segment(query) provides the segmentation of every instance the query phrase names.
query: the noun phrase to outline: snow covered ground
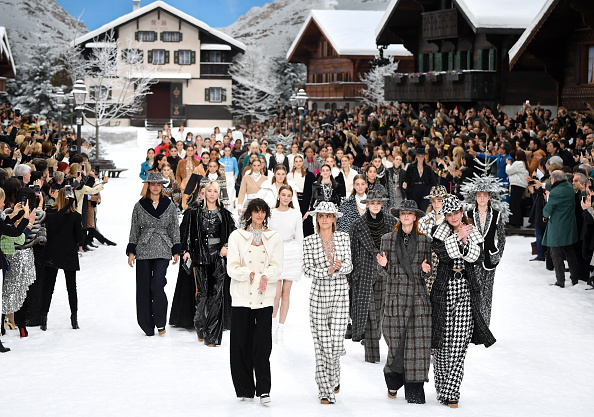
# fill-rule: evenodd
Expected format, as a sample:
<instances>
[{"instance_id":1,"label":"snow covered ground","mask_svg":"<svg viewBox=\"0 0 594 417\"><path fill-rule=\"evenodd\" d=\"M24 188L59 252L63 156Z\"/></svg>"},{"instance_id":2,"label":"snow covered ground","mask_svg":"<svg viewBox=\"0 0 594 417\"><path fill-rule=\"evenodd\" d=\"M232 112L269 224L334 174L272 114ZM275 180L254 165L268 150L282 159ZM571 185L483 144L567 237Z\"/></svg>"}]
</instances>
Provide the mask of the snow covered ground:
<instances>
[{"instance_id":1,"label":"snow covered ground","mask_svg":"<svg viewBox=\"0 0 594 417\"><path fill-rule=\"evenodd\" d=\"M309 281L305 279L293 286L290 311L285 328L285 344L272 346L272 405L266 408L257 403L240 403L235 397L229 369L229 334L225 331L222 347L209 348L197 342L195 332L168 327L166 336L145 337L136 323L134 294L135 286L134 270L127 266L125 252L132 206L138 200L141 187L138 172L146 150L146 139L105 146L117 166L129 168L119 179L111 179L104 192L98 216L100 230L119 245L115 247L102 246L82 258L78 282L80 331L70 329L68 304L63 275L59 274L46 332L30 327L28 338L19 339L17 331L9 331L1 340L13 351L0 356L0 380L4 388L0 416L191 416L206 413L215 416L364 416L369 414L411 416L588 416L594 408L592 392L594 331L594 291L586 291L583 283L563 289L549 286L554 280L553 273L545 270L543 263L530 262L530 238L510 237L495 282L492 327L497 343L489 349L472 345L468 353L459 410L451 410L437 403L431 374L426 389L427 405L406 404L402 392L396 400L388 400L382 371L383 364L365 364L363 345L345 340L347 355L342 358L341 391L334 406L319 405L314 377L314 358L308 318ZM177 277L177 267L170 266L166 289L171 303ZM388 350L382 340L382 362Z\"/></svg>"}]
</instances>

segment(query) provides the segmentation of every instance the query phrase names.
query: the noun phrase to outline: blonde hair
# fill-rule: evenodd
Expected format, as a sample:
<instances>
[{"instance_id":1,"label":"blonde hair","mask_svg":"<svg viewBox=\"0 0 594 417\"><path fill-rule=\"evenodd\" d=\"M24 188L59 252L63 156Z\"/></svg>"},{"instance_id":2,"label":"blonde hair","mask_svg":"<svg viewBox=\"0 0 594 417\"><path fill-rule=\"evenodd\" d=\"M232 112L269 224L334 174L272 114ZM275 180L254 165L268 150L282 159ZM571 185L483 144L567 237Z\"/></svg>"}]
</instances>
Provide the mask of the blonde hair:
<instances>
[{"instance_id":1,"label":"blonde hair","mask_svg":"<svg viewBox=\"0 0 594 417\"><path fill-rule=\"evenodd\" d=\"M220 190L221 190L220 186L217 181L211 181L205 184L205 197L203 200L203 205L202 203L203 208L207 208L207 202L206 193L210 187L210 186L214 186L218 193L217 204L219 206L221 205L220 200ZM199 190L200 192L200 187Z\"/></svg>"},{"instance_id":2,"label":"blonde hair","mask_svg":"<svg viewBox=\"0 0 594 417\"><path fill-rule=\"evenodd\" d=\"M59 191L55 201L55 203L53 207L58 211L62 210L68 203L65 197L65 188L61 188ZM70 213L72 213L76 211L76 206L73 202L69 208L65 213L65 214Z\"/></svg>"}]
</instances>

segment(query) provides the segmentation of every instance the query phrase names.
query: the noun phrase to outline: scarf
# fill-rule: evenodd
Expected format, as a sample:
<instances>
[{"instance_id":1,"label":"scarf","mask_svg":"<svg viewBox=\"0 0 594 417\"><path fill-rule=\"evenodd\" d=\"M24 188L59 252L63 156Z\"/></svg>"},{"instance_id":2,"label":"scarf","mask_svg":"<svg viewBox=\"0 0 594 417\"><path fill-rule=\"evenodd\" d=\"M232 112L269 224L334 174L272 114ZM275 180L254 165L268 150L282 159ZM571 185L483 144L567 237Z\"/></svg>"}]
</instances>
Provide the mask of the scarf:
<instances>
[{"instance_id":1,"label":"scarf","mask_svg":"<svg viewBox=\"0 0 594 417\"><path fill-rule=\"evenodd\" d=\"M373 240L375 246L379 250L381 243L381 239L385 232L385 226L383 213L381 211L377 214L375 220L371 215L368 210L366 213L366 221L370 231L372 240Z\"/></svg>"},{"instance_id":2,"label":"scarf","mask_svg":"<svg viewBox=\"0 0 594 417\"><path fill-rule=\"evenodd\" d=\"M355 197L356 203L357 205L360 210L365 210L366 208L366 204L361 202L363 200L367 198L367 194L365 194L361 197L360 197L356 194L355 193Z\"/></svg>"},{"instance_id":3,"label":"scarf","mask_svg":"<svg viewBox=\"0 0 594 417\"><path fill-rule=\"evenodd\" d=\"M209 173L208 175L208 179L211 181L216 181L218 178L218 174L216 173Z\"/></svg>"},{"instance_id":4,"label":"scarf","mask_svg":"<svg viewBox=\"0 0 594 417\"><path fill-rule=\"evenodd\" d=\"M254 181L254 182L258 182L261 176L261 173L259 172L255 173L257 172L252 171L251 175Z\"/></svg>"}]
</instances>

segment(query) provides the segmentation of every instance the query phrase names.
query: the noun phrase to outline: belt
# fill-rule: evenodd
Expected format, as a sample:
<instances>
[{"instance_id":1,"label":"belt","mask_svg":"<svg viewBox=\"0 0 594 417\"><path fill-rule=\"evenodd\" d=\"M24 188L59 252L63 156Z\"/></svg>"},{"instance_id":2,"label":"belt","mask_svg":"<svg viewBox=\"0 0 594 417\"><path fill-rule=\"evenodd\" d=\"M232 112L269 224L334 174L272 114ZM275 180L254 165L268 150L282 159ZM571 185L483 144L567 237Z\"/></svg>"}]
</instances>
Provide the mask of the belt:
<instances>
[{"instance_id":1,"label":"belt","mask_svg":"<svg viewBox=\"0 0 594 417\"><path fill-rule=\"evenodd\" d=\"M460 271L454 271L453 269L453 279L462 279L464 278L466 274L464 270Z\"/></svg>"},{"instance_id":2,"label":"belt","mask_svg":"<svg viewBox=\"0 0 594 417\"><path fill-rule=\"evenodd\" d=\"M208 245L210 246L218 244L222 241L221 240L220 238L208 238L207 241L208 241Z\"/></svg>"}]
</instances>

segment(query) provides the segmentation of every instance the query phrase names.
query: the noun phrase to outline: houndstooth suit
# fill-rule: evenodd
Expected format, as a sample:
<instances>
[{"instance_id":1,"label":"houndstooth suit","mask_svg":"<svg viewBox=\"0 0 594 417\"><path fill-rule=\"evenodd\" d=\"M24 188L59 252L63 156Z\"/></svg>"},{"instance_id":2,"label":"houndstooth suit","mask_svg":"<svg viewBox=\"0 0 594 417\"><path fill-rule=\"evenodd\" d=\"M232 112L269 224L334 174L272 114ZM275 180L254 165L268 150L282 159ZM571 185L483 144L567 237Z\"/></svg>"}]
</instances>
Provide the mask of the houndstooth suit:
<instances>
[{"instance_id":1,"label":"houndstooth suit","mask_svg":"<svg viewBox=\"0 0 594 417\"><path fill-rule=\"evenodd\" d=\"M327 258L323 248L320 234L311 235L304 239L303 250L303 273L312 280L310 295L310 325L314 343L316 363L315 379L318 386L320 399L327 398L331 402L335 402L334 389L340 382L340 355L343 348L343 342L349 316L348 307L348 287L346 275L352 271L350 240L348 234L337 231L333 235L336 254L335 258L342 262L341 268L330 276L327 272L331 265Z\"/></svg>"}]
</instances>

